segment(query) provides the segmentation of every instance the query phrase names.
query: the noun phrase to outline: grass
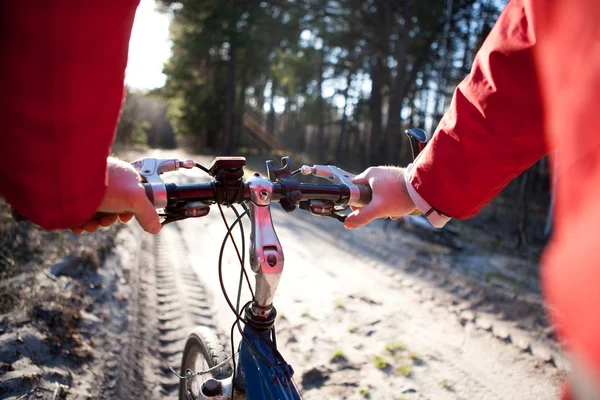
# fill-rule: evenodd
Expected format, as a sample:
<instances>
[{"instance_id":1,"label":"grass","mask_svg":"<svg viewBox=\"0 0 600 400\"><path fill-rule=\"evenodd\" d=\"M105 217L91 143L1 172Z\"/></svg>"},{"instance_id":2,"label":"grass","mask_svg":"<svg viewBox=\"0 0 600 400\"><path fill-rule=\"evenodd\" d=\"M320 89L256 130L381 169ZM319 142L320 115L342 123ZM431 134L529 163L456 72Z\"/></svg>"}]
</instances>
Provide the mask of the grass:
<instances>
[{"instance_id":1,"label":"grass","mask_svg":"<svg viewBox=\"0 0 600 400\"><path fill-rule=\"evenodd\" d=\"M408 355L410 359L414 361L419 360L421 359L420 354L414 351L410 351Z\"/></svg>"},{"instance_id":2,"label":"grass","mask_svg":"<svg viewBox=\"0 0 600 400\"><path fill-rule=\"evenodd\" d=\"M309 317L310 315L311 314L307 311L305 311L301 313L301 317Z\"/></svg>"},{"instance_id":3,"label":"grass","mask_svg":"<svg viewBox=\"0 0 600 400\"><path fill-rule=\"evenodd\" d=\"M444 380L440 381L440 386L445 389L450 390L451 390L451 386L450 382L446 379L442 379Z\"/></svg>"},{"instance_id":4,"label":"grass","mask_svg":"<svg viewBox=\"0 0 600 400\"><path fill-rule=\"evenodd\" d=\"M381 356L377 355L374 358L374 364L377 369L382 370L389 368L391 365L389 361L385 358Z\"/></svg>"},{"instance_id":5,"label":"grass","mask_svg":"<svg viewBox=\"0 0 600 400\"><path fill-rule=\"evenodd\" d=\"M342 361L346 359L344 352L340 349L338 348L333 351L332 355L330 360L333 362Z\"/></svg>"},{"instance_id":6,"label":"grass","mask_svg":"<svg viewBox=\"0 0 600 400\"><path fill-rule=\"evenodd\" d=\"M366 398L369 397L369 393L368 389L364 388L361 388L359 391L360 395Z\"/></svg>"},{"instance_id":7,"label":"grass","mask_svg":"<svg viewBox=\"0 0 600 400\"><path fill-rule=\"evenodd\" d=\"M337 299L335 303L335 307L338 309L344 309L345 307L345 301L342 299Z\"/></svg>"},{"instance_id":8,"label":"grass","mask_svg":"<svg viewBox=\"0 0 600 400\"><path fill-rule=\"evenodd\" d=\"M358 328L355 326L349 326L348 328L348 332L350 333L354 333L356 332Z\"/></svg>"},{"instance_id":9,"label":"grass","mask_svg":"<svg viewBox=\"0 0 600 400\"><path fill-rule=\"evenodd\" d=\"M407 362L403 362L400 366L397 367L396 371L400 374L406 377L410 376L412 373L412 363Z\"/></svg>"},{"instance_id":10,"label":"grass","mask_svg":"<svg viewBox=\"0 0 600 400\"><path fill-rule=\"evenodd\" d=\"M393 355L398 353L399 352L407 349L406 345L404 343L400 342L390 342L386 344L385 348L387 352Z\"/></svg>"}]
</instances>

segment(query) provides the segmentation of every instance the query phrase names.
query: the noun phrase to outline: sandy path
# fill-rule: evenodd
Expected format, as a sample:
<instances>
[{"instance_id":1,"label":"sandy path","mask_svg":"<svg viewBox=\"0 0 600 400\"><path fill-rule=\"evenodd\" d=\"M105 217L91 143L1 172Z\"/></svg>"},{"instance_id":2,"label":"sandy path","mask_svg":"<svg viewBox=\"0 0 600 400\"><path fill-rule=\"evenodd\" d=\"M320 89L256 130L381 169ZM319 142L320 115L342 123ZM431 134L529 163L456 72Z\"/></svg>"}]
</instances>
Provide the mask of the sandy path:
<instances>
[{"instance_id":1,"label":"sandy path","mask_svg":"<svg viewBox=\"0 0 600 400\"><path fill-rule=\"evenodd\" d=\"M396 234L386 234L377 226L349 232L336 220L315 217L298 211L288 215L277 206L274 215L275 225L285 253L285 270L275 302L281 316L277 324L280 350L297 372L295 377L306 399L403 399L555 399L561 372L554 366L531 354L460 318L432 291L423 286L420 277L405 273L404 268L422 254ZM233 317L220 294L217 271L218 252L225 231L217 208L213 207L208 217L179 223L189 253L188 261L214 298L218 325L223 332L229 332ZM227 246L225 276L230 293L233 297L239 274L232 246Z\"/></svg>"}]
</instances>

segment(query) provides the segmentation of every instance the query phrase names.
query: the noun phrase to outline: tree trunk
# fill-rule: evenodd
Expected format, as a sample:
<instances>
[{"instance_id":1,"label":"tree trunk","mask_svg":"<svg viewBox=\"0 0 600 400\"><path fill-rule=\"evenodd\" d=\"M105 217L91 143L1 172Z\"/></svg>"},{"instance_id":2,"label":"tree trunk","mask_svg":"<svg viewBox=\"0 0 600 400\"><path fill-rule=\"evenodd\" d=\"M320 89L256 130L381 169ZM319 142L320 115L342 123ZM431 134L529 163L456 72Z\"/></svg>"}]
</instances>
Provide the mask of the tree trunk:
<instances>
[{"instance_id":1,"label":"tree trunk","mask_svg":"<svg viewBox=\"0 0 600 400\"><path fill-rule=\"evenodd\" d=\"M467 28L465 38L464 37L465 49L463 55L461 70L461 75L467 76L470 70L470 67L472 63L472 45L471 41L473 34L471 25L474 16L473 5L467 15L465 21ZM478 16L475 16L475 19L478 20ZM479 13L481 13L481 8L479 8Z\"/></svg>"},{"instance_id":2,"label":"tree trunk","mask_svg":"<svg viewBox=\"0 0 600 400\"><path fill-rule=\"evenodd\" d=\"M382 96L383 77L385 70L383 57L377 57L372 69L371 75L372 79L372 86L370 102L371 120L369 163L371 165L376 165L381 163L381 146L380 146L383 129L382 128L382 105L383 101Z\"/></svg>"},{"instance_id":3,"label":"tree trunk","mask_svg":"<svg viewBox=\"0 0 600 400\"><path fill-rule=\"evenodd\" d=\"M371 107L371 130L369 160L369 164L374 165L382 163L384 159L383 146L383 118L382 114L383 100L382 91L388 80L387 58L389 54L390 37L392 25L392 19L391 2L388 0L382 2L378 2L377 13L381 22L381 28L377 34L379 38L378 48L371 74L372 82Z\"/></svg>"},{"instance_id":4,"label":"tree trunk","mask_svg":"<svg viewBox=\"0 0 600 400\"><path fill-rule=\"evenodd\" d=\"M239 93L235 116L235 125L234 134L232 140L232 149L234 150L239 148L242 144L243 118L245 112L246 106L247 75L248 74L244 73L242 75L241 87Z\"/></svg>"},{"instance_id":5,"label":"tree trunk","mask_svg":"<svg viewBox=\"0 0 600 400\"><path fill-rule=\"evenodd\" d=\"M385 163L391 163L395 153L399 154L400 149L395 147L401 127L401 117L402 105L405 95L406 59L407 54L406 47L410 22L412 17L412 12L413 0L405 0L404 5L404 23L398 40L396 46L396 76L393 84L389 106L387 124L383 140L384 144L385 158Z\"/></svg>"},{"instance_id":6,"label":"tree trunk","mask_svg":"<svg viewBox=\"0 0 600 400\"><path fill-rule=\"evenodd\" d=\"M230 154L232 151L232 135L235 122L235 100L236 78L237 50L237 45L233 39L230 43L228 70L228 83L226 95L224 128L223 133L223 150L225 154Z\"/></svg>"},{"instance_id":7,"label":"tree trunk","mask_svg":"<svg viewBox=\"0 0 600 400\"><path fill-rule=\"evenodd\" d=\"M324 125L325 112L324 107L324 100L322 96L322 91L324 68L324 46L320 50L318 77L318 85L317 89L318 93L317 101L319 108L319 117L317 138L318 150L317 148L318 159L323 161L324 155L325 140Z\"/></svg>"},{"instance_id":8,"label":"tree trunk","mask_svg":"<svg viewBox=\"0 0 600 400\"><path fill-rule=\"evenodd\" d=\"M267 119L267 129L271 134L276 135L275 128L275 118L274 101L276 93L276 92L278 88L275 81L273 80L271 81L271 85L270 108L269 113Z\"/></svg>"},{"instance_id":9,"label":"tree trunk","mask_svg":"<svg viewBox=\"0 0 600 400\"><path fill-rule=\"evenodd\" d=\"M353 73L349 71L346 80L346 87L343 92L344 100L344 104L340 126L340 133L337 145L336 156L336 161L341 162L344 155L344 150L347 139L346 127L347 123L347 118L348 94L350 85L351 85Z\"/></svg>"},{"instance_id":10,"label":"tree trunk","mask_svg":"<svg viewBox=\"0 0 600 400\"><path fill-rule=\"evenodd\" d=\"M441 58L442 64L440 68L438 68L439 74L437 82L437 96L434 111L434 117L438 122L443 115L445 110L446 94L447 87L449 80L449 76L451 68L452 58L452 54L450 37L453 15L453 0L447 0L446 19L444 26L443 41L443 52L444 56Z\"/></svg>"},{"instance_id":11,"label":"tree trunk","mask_svg":"<svg viewBox=\"0 0 600 400\"><path fill-rule=\"evenodd\" d=\"M255 96L257 103L257 110L256 110L259 114L261 118L260 123L265 124L265 117L264 113L265 97L264 93L266 85L266 77L262 77L260 83L255 88L256 91Z\"/></svg>"}]
</instances>

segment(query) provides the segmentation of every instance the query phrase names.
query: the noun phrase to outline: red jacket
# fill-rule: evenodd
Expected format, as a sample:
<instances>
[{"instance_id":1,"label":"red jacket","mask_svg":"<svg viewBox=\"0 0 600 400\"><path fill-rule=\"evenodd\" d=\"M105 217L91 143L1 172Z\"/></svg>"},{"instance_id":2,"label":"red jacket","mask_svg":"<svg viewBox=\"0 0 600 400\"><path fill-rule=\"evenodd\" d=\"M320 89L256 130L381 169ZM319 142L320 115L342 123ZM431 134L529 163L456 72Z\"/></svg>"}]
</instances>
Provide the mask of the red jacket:
<instances>
[{"instance_id":1,"label":"red jacket","mask_svg":"<svg viewBox=\"0 0 600 400\"><path fill-rule=\"evenodd\" d=\"M563 343L600 382L600 253L596 253L600 227L600 4L595 0L541 1L513 0L506 8L479 52L469 75L457 88L450 109L442 120L432 141L415 163L415 174L411 184L430 205L451 217L463 219L474 215L511 180L551 149L557 161L557 201L555 231L542 263L543 291L552 311L551 316Z\"/></svg>"},{"instance_id":2,"label":"red jacket","mask_svg":"<svg viewBox=\"0 0 600 400\"><path fill-rule=\"evenodd\" d=\"M59 229L77 225L89 220L102 200L105 190L106 159L110 151L122 100L129 39L135 11L139 0L112 0L97 2L74 0L54 1L2 1L0 7L0 76L4 79L0 96L0 121L2 132L0 136L0 194L18 211L32 221L47 229Z\"/></svg>"}]
</instances>

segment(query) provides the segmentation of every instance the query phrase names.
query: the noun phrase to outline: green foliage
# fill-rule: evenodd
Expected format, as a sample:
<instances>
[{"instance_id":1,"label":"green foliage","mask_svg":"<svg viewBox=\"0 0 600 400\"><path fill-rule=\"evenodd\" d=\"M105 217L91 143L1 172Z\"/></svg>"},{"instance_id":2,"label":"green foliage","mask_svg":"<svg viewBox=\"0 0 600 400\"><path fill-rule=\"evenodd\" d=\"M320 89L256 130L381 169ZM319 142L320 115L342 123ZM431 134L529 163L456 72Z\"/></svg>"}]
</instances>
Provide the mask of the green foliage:
<instances>
[{"instance_id":1,"label":"green foliage","mask_svg":"<svg viewBox=\"0 0 600 400\"><path fill-rule=\"evenodd\" d=\"M150 123L142 117L140 112L139 99L140 95L128 90L126 96L121 112L116 138L116 142L124 145L147 144L148 140L147 132L150 127Z\"/></svg>"},{"instance_id":2,"label":"green foliage","mask_svg":"<svg viewBox=\"0 0 600 400\"><path fill-rule=\"evenodd\" d=\"M331 357L331 361L334 362L342 361L346 359L344 352L340 349L339 348L334 350Z\"/></svg>"},{"instance_id":3,"label":"green foliage","mask_svg":"<svg viewBox=\"0 0 600 400\"><path fill-rule=\"evenodd\" d=\"M246 140L242 116L249 109L258 116L267 132L281 135L285 144L300 152L317 153L323 157L336 153L338 157L374 162L362 156L364 146L370 140L373 148L399 148L398 135L385 135L384 109L394 117L402 110L410 124L424 127L432 108L423 99L429 96L430 87L438 87L435 110L443 108L454 85L467 71L477 47L498 14L496 3L482 0L454 1L448 14L446 2L405 0L394 2L375 0L368 5L362 0L268 0L260 1L158 0L159 7L173 15L171 28L172 56L163 68L168 80L161 95L169 99L170 109L168 115L177 133L196 137L200 146L218 149L231 143L234 148L256 145ZM396 162L397 154L382 154L384 162ZM278 114L271 109L266 117L263 110L272 105L278 108ZM363 81L371 81L372 91L364 89ZM317 133L317 137L305 138L306 132Z\"/></svg>"},{"instance_id":4,"label":"green foliage","mask_svg":"<svg viewBox=\"0 0 600 400\"><path fill-rule=\"evenodd\" d=\"M396 371L400 374L406 377L410 376L412 373L412 363L406 362L404 362L397 367Z\"/></svg>"},{"instance_id":5,"label":"green foliage","mask_svg":"<svg viewBox=\"0 0 600 400\"><path fill-rule=\"evenodd\" d=\"M451 385L447 379L442 379L444 380L440 381L440 386L445 389L451 389Z\"/></svg>"},{"instance_id":6,"label":"green foliage","mask_svg":"<svg viewBox=\"0 0 600 400\"><path fill-rule=\"evenodd\" d=\"M387 352L393 355L399 352L407 349L406 345L404 343L395 341L396 342L390 342L386 344L385 348Z\"/></svg>"},{"instance_id":7,"label":"green foliage","mask_svg":"<svg viewBox=\"0 0 600 400\"><path fill-rule=\"evenodd\" d=\"M390 361L384 357L379 355L375 355L374 360L374 364L377 369L382 370L389 368L391 365Z\"/></svg>"}]
</instances>

